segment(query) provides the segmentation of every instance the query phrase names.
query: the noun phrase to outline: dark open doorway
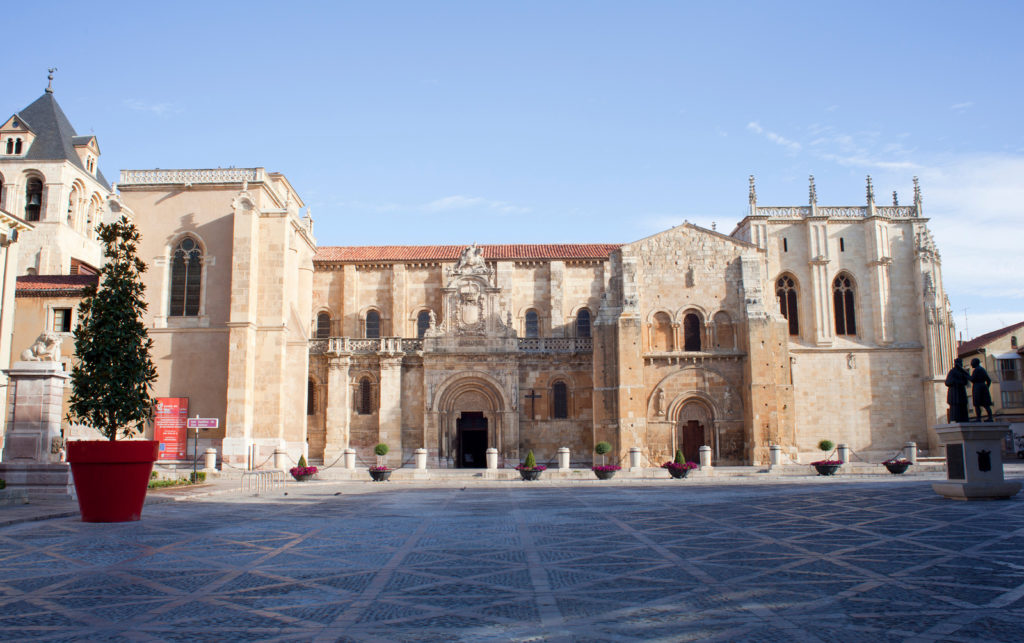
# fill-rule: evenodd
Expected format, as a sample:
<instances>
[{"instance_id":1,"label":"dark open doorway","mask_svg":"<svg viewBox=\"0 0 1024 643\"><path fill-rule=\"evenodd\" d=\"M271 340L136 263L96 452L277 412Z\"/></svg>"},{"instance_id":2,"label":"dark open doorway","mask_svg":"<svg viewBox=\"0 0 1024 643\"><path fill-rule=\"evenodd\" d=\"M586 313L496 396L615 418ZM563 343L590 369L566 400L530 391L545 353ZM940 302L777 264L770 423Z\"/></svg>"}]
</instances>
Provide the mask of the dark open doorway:
<instances>
[{"instance_id":1,"label":"dark open doorway","mask_svg":"<svg viewBox=\"0 0 1024 643\"><path fill-rule=\"evenodd\" d=\"M699 462L699 447L704 443L704 427L698 420L689 420L681 426L681 448L687 461Z\"/></svg>"},{"instance_id":2,"label":"dark open doorway","mask_svg":"<svg viewBox=\"0 0 1024 643\"><path fill-rule=\"evenodd\" d=\"M482 412L462 412L461 416L457 421L457 429L458 451L457 468L485 468L486 464L487 434L488 423L486 418Z\"/></svg>"}]
</instances>

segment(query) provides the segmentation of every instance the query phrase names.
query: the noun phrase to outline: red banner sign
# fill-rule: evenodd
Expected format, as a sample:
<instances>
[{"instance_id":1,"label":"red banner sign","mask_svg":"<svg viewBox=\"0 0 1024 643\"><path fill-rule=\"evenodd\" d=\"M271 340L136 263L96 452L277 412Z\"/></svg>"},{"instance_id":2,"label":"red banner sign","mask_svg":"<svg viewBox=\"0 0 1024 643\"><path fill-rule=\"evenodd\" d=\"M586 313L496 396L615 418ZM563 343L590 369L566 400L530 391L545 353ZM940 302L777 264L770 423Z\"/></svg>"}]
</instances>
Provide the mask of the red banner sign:
<instances>
[{"instance_id":1,"label":"red banner sign","mask_svg":"<svg viewBox=\"0 0 1024 643\"><path fill-rule=\"evenodd\" d=\"M158 460L183 460L187 458L187 441L186 424L188 412L188 398L156 398L156 403L154 415L154 439L160 443Z\"/></svg>"}]
</instances>

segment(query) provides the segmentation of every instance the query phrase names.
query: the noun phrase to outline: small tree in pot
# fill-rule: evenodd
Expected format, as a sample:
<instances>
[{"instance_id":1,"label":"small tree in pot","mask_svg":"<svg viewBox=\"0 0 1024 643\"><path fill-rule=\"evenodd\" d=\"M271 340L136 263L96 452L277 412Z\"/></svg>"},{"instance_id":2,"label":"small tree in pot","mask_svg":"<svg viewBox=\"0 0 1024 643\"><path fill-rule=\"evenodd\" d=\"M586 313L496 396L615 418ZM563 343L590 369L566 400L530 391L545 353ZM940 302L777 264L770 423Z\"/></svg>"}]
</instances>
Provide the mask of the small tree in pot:
<instances>
[{"instance_id":1,"label":"small tree in pot","mask_svg":"<svg viewBox=\"0 0 1024 643\"><path fill-rule=\"evenodd\" d=\"M602 457L602 464L598 465L592 466L592 470L598 478L604 480L612 478L616 472L622 468L617 465L605 465L605 457L612 449L612 445L608 442L602 441L595 444L595 452Z\"/></svg>"},{"instance_id":2,"label":"small tree in pot","mask_svg":"<svg viewBox=\"0 0 1024 643\"><path fill-rule=\"evenodd\" d=\"M376 465L369 468L371 478L375 481L385 481L389 478L391 471L388 467L383 464L383 459L389 451L389 447L384 443L378 443L374 448L374 452L376 456Z\"/></svg>"},{"instance_id":3,"label":"small tree in pot","mask_svg":"<svg viewBox=\"0 0 1024 643\"><path fill-rule=\"evenodd\" d=\"M150 392L158 374L150 356L152 344L142 320L147 307L141 275L147 268L137 256L138 232L134 224L123 216L118 222L98 225L97 233L104 246L105 263L99 273L99 284L87 287L78 308L79 322L74 331L76 362L72 369L68 420L93 426L107 441L77 441L68 443L68 460L71 464L83 522L120 522L140 519L151 468L157 456L158 441L115 442L119 437L130 438L141 433L145 422L151 418L153 403Z\"/></svg>"},{"instance_id":4,"label":"small tree in pot","mask_svg":"<svg viewBox=\"0 0 1024 643\"><path fill-rule=\"evenodd\" d=\"M822 451L829 454L825 459L817 461L811 463L815 468L818 474L826 476L834 475L844 461L837 459L830 459L835 446L834 442L828 439L824 439L818 442L818 448Z\"/></svg>"}]
</instances>

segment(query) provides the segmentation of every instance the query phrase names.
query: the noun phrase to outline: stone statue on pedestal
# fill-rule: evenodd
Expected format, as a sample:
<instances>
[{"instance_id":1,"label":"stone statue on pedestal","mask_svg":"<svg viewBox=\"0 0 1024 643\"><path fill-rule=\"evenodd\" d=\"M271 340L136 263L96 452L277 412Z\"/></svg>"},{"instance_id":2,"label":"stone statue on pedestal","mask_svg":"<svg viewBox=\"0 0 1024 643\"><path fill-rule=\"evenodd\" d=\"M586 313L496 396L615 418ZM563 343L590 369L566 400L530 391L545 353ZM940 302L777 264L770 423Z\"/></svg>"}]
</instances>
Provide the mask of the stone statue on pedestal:
<instances>
[{"instance_id":1,"label":"stone statue on pedestal","mask_svg":"<svg viewBox=\"0 0 1024 643\"><path fill-rule=\"evenodd\" d=\"M986 409L987 413L987 422L993 422L992 403L991 395L989 389L991 382L986 370L981 364L979 358L974 358L971 362L971 366L973 370L970 377L972 384L972 399L976 414L976 421L982 421L981 412L982 408Z\"/></svg>"},{"instance_id":2,"label":"stone statue on pedestal","mask_svg":"<svg viewBox=\"0 0 1024 643\"><path fill-rule=\"evenodd\" d=\"M966 387L971 381L970 375L963 365L961 359L957 358L954 362L954 366L948 373L945 380L945 384L948 389L947 396L949 423L969 422L968 401Z\"/></svg>"}]
</instances>

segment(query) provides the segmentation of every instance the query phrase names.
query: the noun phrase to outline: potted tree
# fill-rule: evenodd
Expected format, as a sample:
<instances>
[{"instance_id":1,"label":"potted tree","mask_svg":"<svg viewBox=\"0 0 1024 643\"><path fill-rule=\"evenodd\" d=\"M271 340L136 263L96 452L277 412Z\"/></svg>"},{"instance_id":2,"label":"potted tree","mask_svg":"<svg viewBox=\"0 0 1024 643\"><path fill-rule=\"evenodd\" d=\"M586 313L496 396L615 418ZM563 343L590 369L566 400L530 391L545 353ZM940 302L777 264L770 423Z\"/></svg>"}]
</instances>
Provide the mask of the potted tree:
<instances>
[{"instance_id":1,"label":"potted tree","mask_svg":"<svg viewBox=\"0 0 1024 643\"><path fill-rule=\"evenodd\" d=\"M824 476L829 476L834 475L843 464L843 460L831 459L831 456L834 449L835 445L831 440L823 439L817 444L820 450L829 454L825 459L817 461L811 463L815 468L818 474Z\"/></svg>"},{"instance_id":2,"label":"potted tree","mask_svg":"<svg viewBox=\"0 0 1024 643\"><path fill-rule=\"evenodd\" d=\"M369 472L373 481L388 481L391 471L387 466L383 464L383 458L389 451L389 447L383 443L378 443L374 448L374 452L376 456L376 465L370 467Z\"/></svg>"},{"instance_id":3,"label":"potted tree","mask_svg":"<svg viewBox=\"0 0 1024 643\"><path fill-rule=\"evenodd\" d=\"M542 472L546 470L546 466L536 464L534 453L530 449L524 462L515 468L520 472L522 480L527 481L533 481L538 480Z\"/></svg>"},{"instance_id":4,"label":"potted tree","mask_svg":"<svg viewBox=\"0 0 1024 643\"><path fill-rule=\"evenodd\" d=\"M296 481L301 482L309 480L318 473L318 468L315 466L310 466L309 467L304 455L300 455L300 457L296 467L292 467L289 471L290 473Z\"/></svg>"},{"instance_id":5,"label":"potted tree","mask_svg":"<svg viewBox=\"0 0 1024 643\"><path fill-rule=\"evenodd\" d=\"M602 465L596 465L591 467L598 479L605 480L611 479L621 467L617 465L605 465L605 455L612 450L611 444L605 441L600 441L595 446L595 452L602 457Z\"/></svg>"},{"instance_id":6,"label":"potted tree","mask_svg":"<svg viewBox=\"0 0 1024 643\"><path fill-rule=\"evenodd\" d=\"M672 478L679 479L686 478L690 470L698 468L697 463L690 461L686 461L683 453L681 449L677 449L673 461L665 462L661 467L666 469L670 474Z\"/></svg>"},{"instance_id":7,"label":"potted tree","mask_svg":"<svg viewBox=\"0 0 1024 643\"><path fill-rule=\"evenodd\" d=\"M149 355L152 344L142 320L146 307L141 274L147 267L137 256L138 232L134 224L123 216L116 223L98 225L97 233L104 246L105 263L99 274L99 284L87 287L79 307L79 322L74 331L76 362L71 371L71 392L68 420L88 425L99 431L107 440L69 442L67 452L83 522L122 522L140 519L151 471L158 454L159 442L150 440L116 440L136 436L142 432L145 421L151 418L153 402L149 392L158 375Z\"/></svg>"}]
</instances>

